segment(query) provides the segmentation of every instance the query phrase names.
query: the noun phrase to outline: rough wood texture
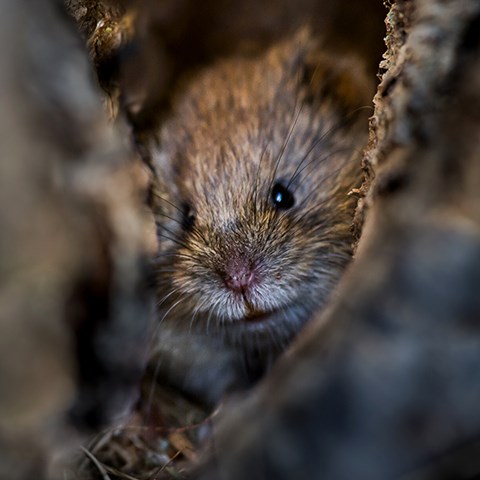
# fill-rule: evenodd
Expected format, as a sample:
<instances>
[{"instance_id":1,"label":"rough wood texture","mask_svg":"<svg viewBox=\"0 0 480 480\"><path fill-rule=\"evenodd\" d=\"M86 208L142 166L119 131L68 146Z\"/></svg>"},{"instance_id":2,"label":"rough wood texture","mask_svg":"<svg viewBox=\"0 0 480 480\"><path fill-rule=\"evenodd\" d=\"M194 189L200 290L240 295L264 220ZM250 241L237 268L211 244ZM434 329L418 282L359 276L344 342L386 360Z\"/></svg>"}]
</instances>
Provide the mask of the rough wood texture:
<instances>
[{"instance_id":1,"label":"rough wood texture","mask_svg":"<svg viewBox=\"0 0 480 480\"><path fill-rule=\"evenodd\" d=\"M135 388L144 363L144 346L149 314L149 302L144 280L147 246L144 235L144 220L141 211L140 170L126 144L107 121L82 42L60 1L11 0L2 2L0 8L0 142L2 150L0 165L0 277L0 476L1 480L65 478L58 468L62 450L78 445L78 429L97 428L123 411L135 398Z\"/></svg>"},{"instance_id":2,"label":"rough wood texture","mask_svg":"<svg viewBox=\"0 0 480 480\"><path fill-rule=\"evenodd\" d=\"M388 50L383 78L378 94L367 163L371 185L367 199L370 207L357 258L339 290L339 298L326 315L328 328L312 327L257 391L245 401L226 408L213 442L213 453L196 477L207 480L252 478L348 480L475 478L480 474L479 450L480 346L478 285L480 281L480 173L478 161L480 130L480 2L457 0L396 1L388 16L389 27Z\"/></svg>"}]
</instances>

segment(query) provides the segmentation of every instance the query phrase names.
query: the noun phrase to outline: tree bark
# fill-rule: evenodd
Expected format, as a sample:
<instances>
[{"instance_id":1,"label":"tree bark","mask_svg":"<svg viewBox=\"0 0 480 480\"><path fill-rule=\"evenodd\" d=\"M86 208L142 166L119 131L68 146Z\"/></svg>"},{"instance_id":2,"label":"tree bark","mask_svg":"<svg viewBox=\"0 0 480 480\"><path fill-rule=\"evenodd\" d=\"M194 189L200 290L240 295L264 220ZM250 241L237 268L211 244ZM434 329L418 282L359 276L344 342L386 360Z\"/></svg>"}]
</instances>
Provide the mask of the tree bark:
<instances>
[{"instance_id":1,"label":"tree bark","mask_svg":"<svg viewBox=\"0 0 480 480\"><path fill-rule=\"evenodd\" d=\"M58 457L68 447L78 446L79 432L98 427L125 410L135 398L135 389L145 361L144 353L150 308L145 281L147 246L144 229L146 220L141 212L141 169L119 132L107 120L82 41L61 2L45 0L13 0L2 2L0 8L0 133L2 153L0 165L0 273L0 479L61 479Z\"/></svg>"}]
</instances>

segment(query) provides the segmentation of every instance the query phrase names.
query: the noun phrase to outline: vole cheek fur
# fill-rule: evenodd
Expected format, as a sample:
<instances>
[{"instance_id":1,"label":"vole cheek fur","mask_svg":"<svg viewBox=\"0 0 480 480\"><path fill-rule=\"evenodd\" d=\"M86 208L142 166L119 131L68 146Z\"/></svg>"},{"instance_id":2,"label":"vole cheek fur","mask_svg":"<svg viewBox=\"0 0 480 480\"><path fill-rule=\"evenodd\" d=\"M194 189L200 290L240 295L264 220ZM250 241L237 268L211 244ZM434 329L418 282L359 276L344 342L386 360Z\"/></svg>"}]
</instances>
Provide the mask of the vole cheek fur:
<instances>
[{"instance_id":1,"label":"vole cheek fur","mask_svg":"<svg viewBox=\"0 0 480 480\"><path fill-rule=\"evenodd\" d=\"M193 387L194 393L208 398L214 382L234 388L265 370L315 312L324 304L351 256L350 227L355 200L347 193L360 182L360 152L366 137L366 119L355 109L368 103L370 91L360 72L348 73L350 66L320 53L317 47L304 30L258 57L226 60L206 70L185 84L178 94L171 114L152 149L152 160L159 176L154 205L159 231L158 277L159 336L157 361L169 364L168 378L187 378L175 372L175 360L165 362L165 357L173 355L174 348L162 343L162 332L177 332L183 343L205 338L205 353L200 349L190 361L193 371L200 355L210 359L209 347L222 352L231 364L230 380L209 378L203 387Z\"/></svg>"}]
</instances>

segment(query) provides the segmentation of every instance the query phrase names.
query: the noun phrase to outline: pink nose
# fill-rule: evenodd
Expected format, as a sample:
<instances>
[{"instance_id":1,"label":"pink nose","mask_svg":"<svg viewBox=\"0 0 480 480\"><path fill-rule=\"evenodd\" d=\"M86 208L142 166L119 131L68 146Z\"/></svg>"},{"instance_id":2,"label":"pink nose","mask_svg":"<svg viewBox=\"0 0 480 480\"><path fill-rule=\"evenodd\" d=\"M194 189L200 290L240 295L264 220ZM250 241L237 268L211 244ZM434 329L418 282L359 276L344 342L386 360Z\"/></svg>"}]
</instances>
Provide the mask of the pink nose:
<instances>
[{"instance_id":1,"label":"pink nose","mask_svg":"<svg viewBox=\"0 0 480 480\"><path fill-rule=\"evenodd\" d=\"M235 264L228 266L225 274L225 283L227 287L231 290L235 292L242 293L249 289L253 283L255 279L255 275L251 268L243 264Z\"/></svg>"}]
</instances>

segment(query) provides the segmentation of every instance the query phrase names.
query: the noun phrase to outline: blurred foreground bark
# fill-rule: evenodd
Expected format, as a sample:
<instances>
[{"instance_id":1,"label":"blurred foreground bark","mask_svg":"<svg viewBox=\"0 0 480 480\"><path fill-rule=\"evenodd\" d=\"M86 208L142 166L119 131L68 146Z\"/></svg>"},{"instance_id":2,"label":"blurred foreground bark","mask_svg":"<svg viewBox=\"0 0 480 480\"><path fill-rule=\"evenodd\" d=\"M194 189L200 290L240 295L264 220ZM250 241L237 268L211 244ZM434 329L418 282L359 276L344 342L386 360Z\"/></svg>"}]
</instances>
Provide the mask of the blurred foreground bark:
<instances>
[{"instance_id":1,"label":"blurred foreground bark","mask_svg":"<svg viewBox=\"0 0 480 480\"><path fill-rule=\"evenodd\" d=\"M147 246L145 239L140 186L141 171L127 145L107 120L82 41L60 1L9 0L0 3L0 226L0 480L63 478L62 450L78 446L78 432L98 427L123 412L135 399L135 389L145 361L144 348L150 307L145 281Z\"/></svg>"},{"instance_id":2,"label":"blurred foreground bark","mask_svg":"<svg viewBox=\"0 0 480 480\"><path fill-rule=\"evenodd\" d=\"M213 440L210 458L197 473L196 478L233 480L251 478L346 480L427 479L472 479L480 476L480 298L478 291L480 280L480 2L468 0L400 0L394 3L387 17L388 24L387 51L382 67L382 81L376 96L370 143L366 156L367 182L359 214L367 217L356 259L339 289L339 296L320 323L313 324L267 379L247 400L226 407Z\"/></svg>"}]
</instances>

